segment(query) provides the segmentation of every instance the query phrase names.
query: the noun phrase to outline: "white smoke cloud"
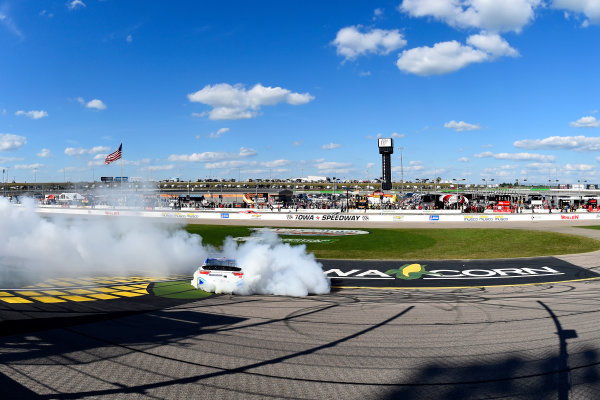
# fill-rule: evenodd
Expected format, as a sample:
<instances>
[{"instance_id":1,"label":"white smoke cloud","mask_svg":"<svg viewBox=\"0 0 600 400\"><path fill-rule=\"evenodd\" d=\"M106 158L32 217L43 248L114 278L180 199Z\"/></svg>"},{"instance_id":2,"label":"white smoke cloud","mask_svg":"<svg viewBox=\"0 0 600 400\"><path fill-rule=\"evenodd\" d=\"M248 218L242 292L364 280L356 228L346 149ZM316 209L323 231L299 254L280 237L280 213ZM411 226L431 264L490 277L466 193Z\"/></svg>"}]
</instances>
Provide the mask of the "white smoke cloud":
<instances>
[{"instance_id":1,"label":"white smoke cloud","mask_svg":"<svg viewBox=\"0 0 600 400\"><path fill-rule=\"evenodd\" d=\"M93 274L109 275L150 274L192 274L209 254L215 254L217 250L209 246L203 246L201 236L188 233L176 224L170 225L141 219L117 218L108 219L44 218L36 213L33 200L24 198L21 206L9 203L7 199L0 197L0 282L3 287L41 282L49 278L81 276ZM314 255L306 253L305 246L292 246L282 243L275 233L259 232L252 241L239 245L231 237L225 240L222 256L237 259L244 272L244 285L236 288L224 287L215 288L217 292L234 292L238 294L264 294L302 296L329 292L329 283Z\"/></svg>"},{"instance_id":2,"label":"white smoke cloud","mask_svg":"<svg viewBox=\"0 0 600 400\"><path fill-rule=\"evenodd\" d=\"M30 199L24 199L21 207L8 202L5 198L0 198L0 281L16 282L16 278L22 279L27 278L39 282L50 277L81 275L92 273L123 275L129 273L187 273L204 258L209 251L202 245L202 240L200 236L190 234L174 225L169 229L154 222L116 218L110 220L94 219L41 218L34 210L34 202Z\"/></svg>"},{"instance_id":3,"label":"white smoke cloud","mask_svg":"<svg viewBox=\"0 0 600 400\"><path fill-rule=\"evenodd\" d=\"M252 235L258 240L252 240L239 244L230 237L226 239L223 252L225 257L237 259L238 265L243 268L244 276L243 285L234 287L216 287L217 292L233 292L237 294L266 294L296 296L305 296L309 294L322 294L329 293L330 289L329 281L323 273L321 264L316 261L314 255L306 252L305 246L293 246L283 243L275 233L265 230Z\"/></svg>"}]
</instances>

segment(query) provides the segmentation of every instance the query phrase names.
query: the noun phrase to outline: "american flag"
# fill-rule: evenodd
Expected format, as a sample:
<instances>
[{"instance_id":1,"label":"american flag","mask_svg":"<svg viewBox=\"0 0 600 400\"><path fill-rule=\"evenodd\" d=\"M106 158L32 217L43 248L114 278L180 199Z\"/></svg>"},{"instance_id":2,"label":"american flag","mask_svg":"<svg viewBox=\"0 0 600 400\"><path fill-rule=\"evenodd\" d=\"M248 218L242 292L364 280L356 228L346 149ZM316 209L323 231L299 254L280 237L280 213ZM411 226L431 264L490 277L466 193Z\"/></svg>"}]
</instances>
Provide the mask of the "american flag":
<instances>
[{"instance_id":1,"label":"american flag","mask_svg":"<svg viewBox=\"0 0 600 400\"><path fill-rule=\"evenodd\" d=\"M104 163L107 165L121 158L122 156L122 142L121 144L117 150L107 156Z\"/></svg>"}]
</instances>

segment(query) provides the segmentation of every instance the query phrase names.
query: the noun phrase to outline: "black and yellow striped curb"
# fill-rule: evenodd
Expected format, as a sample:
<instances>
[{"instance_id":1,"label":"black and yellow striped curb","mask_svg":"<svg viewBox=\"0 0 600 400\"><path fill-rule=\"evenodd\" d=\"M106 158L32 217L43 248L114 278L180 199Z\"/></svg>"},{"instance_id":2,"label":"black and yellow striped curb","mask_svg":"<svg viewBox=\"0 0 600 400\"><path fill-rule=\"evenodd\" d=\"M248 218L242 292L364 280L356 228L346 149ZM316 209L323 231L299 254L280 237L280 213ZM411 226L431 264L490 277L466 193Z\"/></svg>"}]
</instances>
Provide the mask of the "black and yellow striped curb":
<instances>
[{"instance_id":1,"label":"black and yellow striped curb","mask_svg":"<svg viewBox=\"0 0 600 400\"><path fill-rule=\"evenodd\" d=\"M149 294L147 288L151 282L167 281L180 278L171 276L135 276L131 277L99 277L50 279L34 285L29 285L20 289L0 289L0 301L7 303L53 303L76 302L85 302L101 300L111 300L121 298L128 298L141 296Z\"/></svg>"}]
</instances>

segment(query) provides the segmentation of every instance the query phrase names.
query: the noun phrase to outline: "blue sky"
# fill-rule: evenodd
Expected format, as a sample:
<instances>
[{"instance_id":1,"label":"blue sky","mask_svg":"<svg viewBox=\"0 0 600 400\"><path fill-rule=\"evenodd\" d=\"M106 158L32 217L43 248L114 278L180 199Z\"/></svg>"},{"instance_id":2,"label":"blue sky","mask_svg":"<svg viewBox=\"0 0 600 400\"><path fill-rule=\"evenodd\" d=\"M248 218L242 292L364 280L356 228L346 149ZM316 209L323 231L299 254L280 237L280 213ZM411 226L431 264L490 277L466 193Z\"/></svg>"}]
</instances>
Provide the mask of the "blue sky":
<instances>
[{"instance_id":1,"label":"blue sky","mask_svg":"<svg viewBox=\"0 0 600 400\"><path fill-rule=\"evenodd\" d=\"M376 137L394 137L396 150L392 160L394 180L400 180L402 150L405 181L417 178L465 179L472 183L521 180L600 183L600 51L600 0L408 0L386 1L267 1L171 2L75 0L64 1L0 0L0 166L5 172L3 179L21 181L88 180L120 175L120 162L105 166L102 160L123 142L123 175L157 180L177 176L183 179L324 176L352 179L374 178L381 174L381 162Z\"/></svg>"}]
</instances>

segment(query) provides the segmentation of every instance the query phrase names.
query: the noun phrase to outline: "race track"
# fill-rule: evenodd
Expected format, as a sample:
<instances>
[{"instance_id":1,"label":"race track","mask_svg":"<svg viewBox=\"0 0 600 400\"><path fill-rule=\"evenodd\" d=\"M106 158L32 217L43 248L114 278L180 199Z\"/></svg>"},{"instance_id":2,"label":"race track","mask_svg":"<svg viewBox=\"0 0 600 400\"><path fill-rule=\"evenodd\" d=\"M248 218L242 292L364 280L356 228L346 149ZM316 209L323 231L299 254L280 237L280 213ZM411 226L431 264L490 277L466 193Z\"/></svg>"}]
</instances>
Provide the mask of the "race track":
<instances>
[{"instance_id":1,"label":"race track","mask_svg":"<svg viewBox=\"0 0 600 400\"><path fill-rule=\"evenodd\" d=\"M329 295L294 298L267 296L217 296L206 300L113 319L1 338L2 358L0 385L15 394L56 399L81 398L115 398L127 393L137 398L230 398L366 399L483 398L592 399L600 397L600 338L598 282L487 289L387 291L339 291Z\"/></svg>"},{"instance_id":2,"label":"race track","mask_svg":"<svg viewBox=\"0 0 600 400\"><path fill-rule=\"evenodd\" d=\"M18 398L66 399L77 398L178 398L415 399L479 399L483 398L564 399L600 399L600 279L583 281L494 287L467 287L459 289L337 289L327 295L298 298L271 296L215 296L198 302L157 302L151 295L103 302L44 304L13 304L2 309L6 318L40 320L36 316L49 308L64 316L62 325L52 318L42 327L33 322L0 337L0 388ZM600 273L599 253L559 257L594 274ZM71 318L80 318L73 324L63 323ZM116 307L112 316L109 311L110 303Z\"/></svg>"}]
</instances>

